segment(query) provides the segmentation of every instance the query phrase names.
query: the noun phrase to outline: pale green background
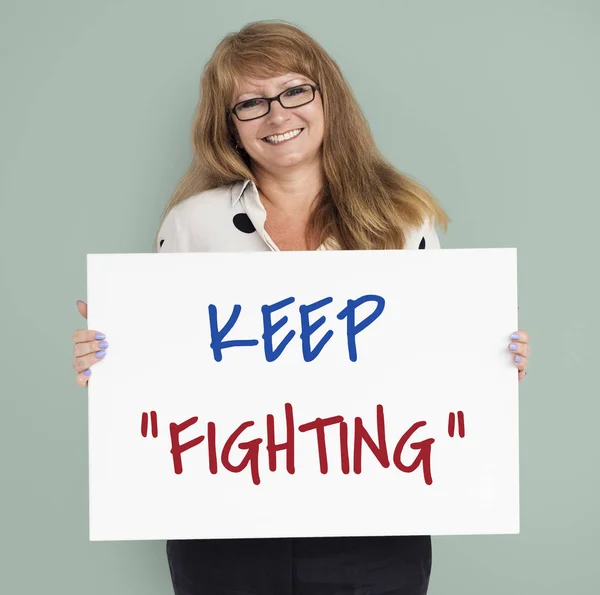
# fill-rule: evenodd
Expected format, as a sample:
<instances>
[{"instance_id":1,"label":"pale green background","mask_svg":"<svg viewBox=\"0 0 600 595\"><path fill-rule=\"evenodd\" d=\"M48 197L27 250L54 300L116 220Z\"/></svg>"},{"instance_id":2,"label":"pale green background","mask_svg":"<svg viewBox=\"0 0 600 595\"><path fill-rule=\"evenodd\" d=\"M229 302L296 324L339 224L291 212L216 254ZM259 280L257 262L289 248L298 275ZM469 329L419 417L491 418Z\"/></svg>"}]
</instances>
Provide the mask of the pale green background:
<instances>
[{"instance_id":1,"label":"pale green background","mask_svg":"<svg viewBox=\"0 0 600 595\"><path fill-rule=\"evenodd\" d=\"M527 380L521 384L521 449L522 533L516 536L435 537L431 595L594 594L600 593L598 442L598 253L597 240L600 107L600 4L592 1L375 1L354 5L345 2L256 0L251 2L68 0L0 0L0 233L1 292L0 296L1 444L0 592L4 594L166 594L171 593L163 542L88 543L87 529L87 393L73 382L71 332L83 325L74 301L86 298L86 253L149 252L162 207L190 160L189 131L203 65L222 36L252 20L279 18L297 23L320 41L339 63L365 111L381 149L399 167L420 179L442 202L453 220L443 247L517 247L519 251L519 295L521 326L531 332L534 353Z\"/></svg>"}]
</instances>

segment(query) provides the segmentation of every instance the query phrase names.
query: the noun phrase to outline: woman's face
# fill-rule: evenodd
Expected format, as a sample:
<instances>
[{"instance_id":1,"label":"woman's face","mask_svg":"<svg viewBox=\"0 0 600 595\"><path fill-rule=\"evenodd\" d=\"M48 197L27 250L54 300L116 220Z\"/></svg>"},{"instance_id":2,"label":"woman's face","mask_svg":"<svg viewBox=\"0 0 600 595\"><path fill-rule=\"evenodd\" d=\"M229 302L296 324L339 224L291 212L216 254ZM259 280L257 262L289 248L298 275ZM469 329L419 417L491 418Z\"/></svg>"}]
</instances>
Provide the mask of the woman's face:
<instances>
[{"instance_id":1,"label":"woman's face","mask_svg":"<svg viewBox=\"0 0 600 595\"><path fill-rule=\"evenodd\" d=\"M241 121L232 113L233 120L239 136L238 144L248 153L252 161L267 170L272 170L305 164L320 158L320 149L322 144L324 131L324 116L321 95L317 89L313 102L298 107L285 108L277 101L271 102L269 113L262 117L247 121ZM262 97L273 97L284 91L310 82L313 86L316 82L298 73L289 73L285 75L266 79L255 79L245 78L240 81L230 103L230 107L247 100ZM300 130L300 134L286 140L276 139L271 137L291 132L295 133Z\"/></svg>"}]
</instances>

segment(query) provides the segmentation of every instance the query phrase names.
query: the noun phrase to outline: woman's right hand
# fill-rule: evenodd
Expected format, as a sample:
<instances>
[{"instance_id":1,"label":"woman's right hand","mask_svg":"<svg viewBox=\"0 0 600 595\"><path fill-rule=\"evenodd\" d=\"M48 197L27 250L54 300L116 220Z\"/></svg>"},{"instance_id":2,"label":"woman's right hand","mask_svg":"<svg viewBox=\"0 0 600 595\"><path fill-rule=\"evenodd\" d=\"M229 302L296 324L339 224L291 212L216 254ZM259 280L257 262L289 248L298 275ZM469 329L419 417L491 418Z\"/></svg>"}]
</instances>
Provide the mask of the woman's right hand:
<instances>
[{"instance_id":1,"label":"woman's right hand","mask_svg":"<svg viewBox=\"0 0 600 595\"><path fill-rule=\"evenodd\" d=\"M72 339L74 343L74 351L75 359L73 362L73 369L77 372L76 383L81 387L86 388L88 384L88 380L91 373L91 366L101 360L106 354L106 350L108 343L105 339L105 335L94 330L78 329L73 334ZM87 320L87 303L78 300L77 305L78 309L82 316Z\"/></svg>"}]
</instances>

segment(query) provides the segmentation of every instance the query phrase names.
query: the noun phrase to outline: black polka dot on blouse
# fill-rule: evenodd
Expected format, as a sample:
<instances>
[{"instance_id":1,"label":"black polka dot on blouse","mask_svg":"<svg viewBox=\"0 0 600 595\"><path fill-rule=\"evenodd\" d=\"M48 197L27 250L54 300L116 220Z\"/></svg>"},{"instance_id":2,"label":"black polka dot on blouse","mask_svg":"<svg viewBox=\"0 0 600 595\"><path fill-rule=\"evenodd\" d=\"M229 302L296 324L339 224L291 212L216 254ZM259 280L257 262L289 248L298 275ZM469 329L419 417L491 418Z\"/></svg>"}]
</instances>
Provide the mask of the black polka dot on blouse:
<instances>
[{"instance_id":1,"label":"black polka dot on blouse","mask_svg":"<svg viewBox=\"0 0 600 595\"><path fill-rule=\"evenodd\" d=\"M419 245L419 249L425 249L426 245L426 242L424 237L423 237Z\"/></svg>"},{"instance_id":2,"label":"black polka dot on blouse","mask_svg":"<svg viewBox=\"0 0 600 595\"><path fill-rule=\"evenodd\" d=\"M257 230L246 213L237 213L233 218L233 223L236 228L243 233L250 234Z\"/></svg>"}]
</instances>

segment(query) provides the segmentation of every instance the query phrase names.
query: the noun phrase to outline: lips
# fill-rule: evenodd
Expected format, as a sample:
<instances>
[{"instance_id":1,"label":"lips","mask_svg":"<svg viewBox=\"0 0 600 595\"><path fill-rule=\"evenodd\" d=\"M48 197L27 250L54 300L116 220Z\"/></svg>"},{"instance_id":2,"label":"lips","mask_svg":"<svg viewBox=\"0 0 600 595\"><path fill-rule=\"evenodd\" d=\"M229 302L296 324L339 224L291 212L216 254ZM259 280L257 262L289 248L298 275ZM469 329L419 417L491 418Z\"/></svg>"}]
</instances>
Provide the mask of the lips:
<instances>
[{"instance_id":1,"label":"lips","mask_svg":"<svg viewBox=\"0 0 600 595\"><path fill-rule=\"evenodd\" d=\"M282 133L271 134L267 137L263 137L261 140L273 146L277 146L286 142L293 140L301 135L305 128L297 128L295 129L289 130ZM283 135L297 130L301 131L294 136L288 139L283 140L275 143L270 142L267 138L270 137Z\"/></svg>"}]
</instances>

